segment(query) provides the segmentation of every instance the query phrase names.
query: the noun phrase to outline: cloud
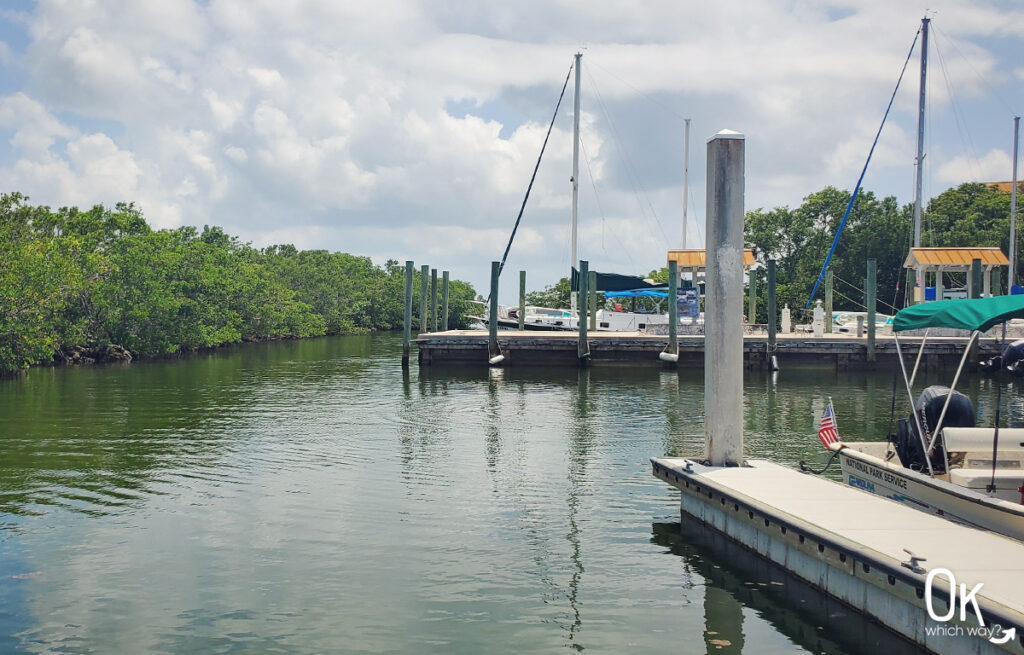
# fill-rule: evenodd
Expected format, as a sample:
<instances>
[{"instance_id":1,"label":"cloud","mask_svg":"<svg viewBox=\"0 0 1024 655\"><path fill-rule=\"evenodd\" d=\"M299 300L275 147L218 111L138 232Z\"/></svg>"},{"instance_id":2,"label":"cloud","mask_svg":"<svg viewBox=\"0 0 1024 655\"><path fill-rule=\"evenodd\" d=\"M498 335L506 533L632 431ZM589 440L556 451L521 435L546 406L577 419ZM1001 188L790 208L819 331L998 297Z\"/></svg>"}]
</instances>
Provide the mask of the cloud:
<instances>
[{"instance_id":1,"label":"cloud","mask_svg":"<svg viewBox=\"0 0 1024 655\"><path fill-rule=\"evenodd\" d=\"M261 245L282 240L382 257L446 260L473 270L478 287L486 284L487 262L500 254L519 208L573 52L584 52L580 194L580 251L603 270L616 265L643 274L663 262L665 247L677 245L681 211L682 117L693 118L691 172L691 240L704 217L702 139L726 126L747 134L747 207L793 204L827 184L849 188L857 179L920 17L890 0L783 1L649 5L610 0L581 7L576 2L450 3L380 0L371 6L316 0L292 3L253 0L75 3L42 0L12 23L24 28L29 42L22 53L0 47L0 62L19 68L25 87L0 100L0 131L9 145L0 174L14 187L49 205L136 201L157 225L216 223ZM990 85L1024 75L1018 64L990 44L993 38L1017 45L1024 36L1024 10L1007 0L970 3L936 0L935 43L943 48L930 101L936 127L950 106L946 78L961 102L983 102ZM533 189L513 255L540 286L568 269L572 85L571 80ZM916 130L915 68L912 63L866 179L867 188L908 198ZM964 163L955 158L937 163L939 179L960 178ZM936 151L954 149L938 126ZM1012 98L1017 88L1005 83L1001 91Z\"/></svg>"},{"instance_id":2,"label":"cloud","mask_svg":"<svg viewBox=\"0 0 1024 655\"><path fill-rule=\"evenodd\" d=\"M987 182L1006 181L1012 179L1012 158L1008 152L998 149L993 149L980 157L956 156L940 166L937 175L941 181L951 186L955 186L967 182Z\"/></svg>"}]
</instances>

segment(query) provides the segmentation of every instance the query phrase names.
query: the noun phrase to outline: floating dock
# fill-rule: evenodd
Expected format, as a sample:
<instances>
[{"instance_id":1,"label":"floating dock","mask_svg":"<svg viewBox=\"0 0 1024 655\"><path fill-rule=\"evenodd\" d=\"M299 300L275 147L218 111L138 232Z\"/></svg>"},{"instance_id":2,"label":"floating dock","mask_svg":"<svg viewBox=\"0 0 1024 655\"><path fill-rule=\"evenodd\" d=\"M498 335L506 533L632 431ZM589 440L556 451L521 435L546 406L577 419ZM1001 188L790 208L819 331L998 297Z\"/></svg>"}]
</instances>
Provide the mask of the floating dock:
<instances>
[{"instance_id":1,"label":"floating dock","mask_svg":"<svg viewBox=\"0 0 1024 655\"><path fill-rule=\"evenodd\" d=\"M751 460L743 467L710 467L684 458L652 458L653 474L680 490L682 521L699 521L757 554L786 568L789 572L923 648L942 655L968 653L1024 653L1024 543L965 526L838 483L761 460ZM948 570L969 590L980 584L976 600L988 629L1000 625L1002 632L979 632L972 605L965 604L966 620L960 620L960 603L949 622L930 619L925 599L927 571L939 568ZM933 610L941 616L951 612L948 577L936 575L931 592ZM1012 633L1004 643L993 643ZM915 563L908 550L920 559Z\"/></svg>"},{"instance_id":2,"label":"floating dock","mask_svg":"<svg viewBox=\"0 0 1024 655\"><path fill-rule=\"evenodd\" d=\"M767 335L746 335L743 341L743 365L748 368L767 368L770 354L775 355L781 368L792 366L832 366L840 370L891 365L897 363L895 342L891 336L877 335L874 346L874 361L869 360L867 338L845 334L831 334L818 338L805 334L781 334L776 337L776 348L770 353ZM575 331L498 331L497 344L504 357L504 365L548 365L577 366L579 337ZM668 346L668 336L636 332L590 332L587 336L591 364L632 364L665 365L658 357ZM419 335L413 342L418 346L419 365L458 363L487 365L488 360L488 332L484 330L452 330ZM922 364L927 370L957 365L968 339L955 337L930 337L925 346ZM698 368L704 367L704 335L679 335L678 340L678 363L679 367ZM999 354L1002 344L996 339L980 339L973 352L973 361ZM916 356L918 340L907 338L904 352Z\"/></svg>"}]
</instances>

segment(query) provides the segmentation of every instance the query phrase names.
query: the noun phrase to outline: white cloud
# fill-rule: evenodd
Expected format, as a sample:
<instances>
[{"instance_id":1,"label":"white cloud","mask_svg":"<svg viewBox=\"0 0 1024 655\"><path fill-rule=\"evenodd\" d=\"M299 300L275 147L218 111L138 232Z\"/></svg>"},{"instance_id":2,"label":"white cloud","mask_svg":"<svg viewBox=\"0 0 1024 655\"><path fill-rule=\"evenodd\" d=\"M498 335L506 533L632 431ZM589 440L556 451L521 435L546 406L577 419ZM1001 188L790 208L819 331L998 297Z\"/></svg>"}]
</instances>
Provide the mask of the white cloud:
<instances>
[{"instance_id":1,"label":"white cloud","mask_svg":"<svg viewBox=\"0 0 1024 655\"><path fill-rule=\"evenodd\" d=\"M940 180L950 186L954 186L967 182L990 182L1011 180L1012 176L1012 158L1008 152L998 149L993 149L980 157L957 156L940 166L937 175Z\"/></svg>"},{"instance_id":2,"label":"white cloud","mask_svg":"<svg viewBox=\"0 0 1024 655\"><path fill-rule=\"evenodd\" d=\"M0 100L0 127L9 145L3 179L40 202L57 205L134 200L159 225L218 223L260 244L286 240L384 257L448 259L473 270L478 286L486 281L486 263L500 254L526 187L572 52L584 47L583 140L587 157L581 164L581 251L599 267L623 266L644 273L660 264L665 246L676 244L681 206L682 116L693 117L691 237L699 233L703 207L703 137L727 126L748 134L747 207L793 204L827 184L849 188L856 180L918 23L917 11L886 0L787 1L638 5L622 0L589 3L583 12L577 2L455 3L380 0L371 6L314 0L296 4L258 0L74 3L40 0L30 13L14 16L32 41L24 53L0 49L0 63L20 69L26 87ZM961 102L983 103L992 83L1020 107L1020 88L1002 82L1024 78L1020 64L993 46L990 36L1018 46L1024 35L1024 10L1009 0L935 0L934 43L942 47L942 65L934 68L930 107L936 127L949 106L946 76ZM535 185L513 256L537 268L531 279L542 285L567 267L572 88L571 82ZM909 199L916 111L916 66L912 63L865 182L867 188ZM948 129L937 127L931 164L943 182L964 178L966 159L935 157L954 148ZM1001 165L990 151L979 170ZM973 136L982 148L1004 145Z\"/></svg>"}]
</instances>

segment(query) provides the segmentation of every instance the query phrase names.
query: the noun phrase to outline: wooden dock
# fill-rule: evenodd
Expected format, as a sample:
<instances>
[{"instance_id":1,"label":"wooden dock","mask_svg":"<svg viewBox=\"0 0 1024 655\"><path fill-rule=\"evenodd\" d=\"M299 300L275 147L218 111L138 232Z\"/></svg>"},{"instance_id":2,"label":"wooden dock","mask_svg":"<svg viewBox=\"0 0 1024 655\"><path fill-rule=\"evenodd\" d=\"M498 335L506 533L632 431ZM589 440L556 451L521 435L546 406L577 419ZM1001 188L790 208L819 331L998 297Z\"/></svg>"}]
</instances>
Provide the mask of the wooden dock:
<instances>
[{"instance_id":1,"label":"wooden dock","mask_svg":"<svg viewBox=\"0 0 1024 655\"><path fill-rule=\"evenodd\" d=\"M762 557L771 560L818 589L865 614L928 651L941 654L978 653L1024 653L1024 543L965 526L838 483L761 460L752 460L744 467L710 467L682 458L652 458L653 474L681 491L681 520L703 523ZM928 570L943 569L954 573L956 585L965 584L967 591L982 584L975 597L988 629L996 625L1015 635L1000 644L1001 633L979 631L972 605L964 604L965 620L956 611L948 622L930 618L925 597ZM931 590L932 606L939 616L951 613L949 579L936 574ZM920 558L915 568L907 549Z\"/></svg>"},{"instance_id":2,"label":"wooden dock","mask_svg":"<svg viewBox=\"0 0 1024 655\"><path fill-rule=\"evenodd\" d=\"M781 368L809 366L830 366L840 370L894 365L897 361L895 343L891 336L878 335L875 342L875 361L868 361L867 339L845 334L831 334L818 338L805 334L779 334L777 338L775 351L769 354L767 335L748 335L743 339L744 365L749 368L767 368L770 354L775 355ZM578 334L571 331L498 331L497 343L505 358L503 365L539 365L578 366ZM658 356L667 348L668 336L650 335L637 332L590 332L587 336L591 364L666 365ZM450 363L488 365L488 332L484 330L453 330L422 334L412 342L418 346L418 359L421 366ZM926 344L922 364L927 369L956 366L968 339L955 337L931 337ZM679 335L678 340L678 367L704 368L704 335ZM997 339L980 339L972 354L972 361L999 354L1001 344ZM901 338L905 356L916 356L919 339Z\"/></svg>"}]
</instances>

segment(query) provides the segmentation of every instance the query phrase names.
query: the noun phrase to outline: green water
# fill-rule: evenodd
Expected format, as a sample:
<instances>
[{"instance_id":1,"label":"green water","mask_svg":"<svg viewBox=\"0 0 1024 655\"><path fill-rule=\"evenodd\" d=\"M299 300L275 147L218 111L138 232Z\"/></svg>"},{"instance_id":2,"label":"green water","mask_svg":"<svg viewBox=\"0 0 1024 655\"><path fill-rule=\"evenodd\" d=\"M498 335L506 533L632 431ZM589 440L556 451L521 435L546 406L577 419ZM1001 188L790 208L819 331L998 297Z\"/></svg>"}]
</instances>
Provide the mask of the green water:
<instances>
[{"instance_id":1,"label":"green water","mask_svg":"<svg viewBox=\"0 0 1024 655\"><path fill-rule=\"evenodd\" d=\"M703 532L679 528L679 493L650 475L649 456L699 453L703 443L702 376L651 368L560 370L415 369L404 376L399 365L400 340L391 334L244 346L190 359L109 367L33 370L0 386L0 652L505 653L597 652L842 653L908 652L907 647L765 564ZM892 376L824 371L784 371L778 379L748 373L745 398L747 452L793 465L800 459L825 462L815 431L825 399L834 397L841 432L847 440L883 436L889 423ZM974 381L969 388L984 417L993 412L994 387ZM1020 391L1010 386L1002 396L1012 425L1022 423Z\"/></svg>"}]
</instances>

